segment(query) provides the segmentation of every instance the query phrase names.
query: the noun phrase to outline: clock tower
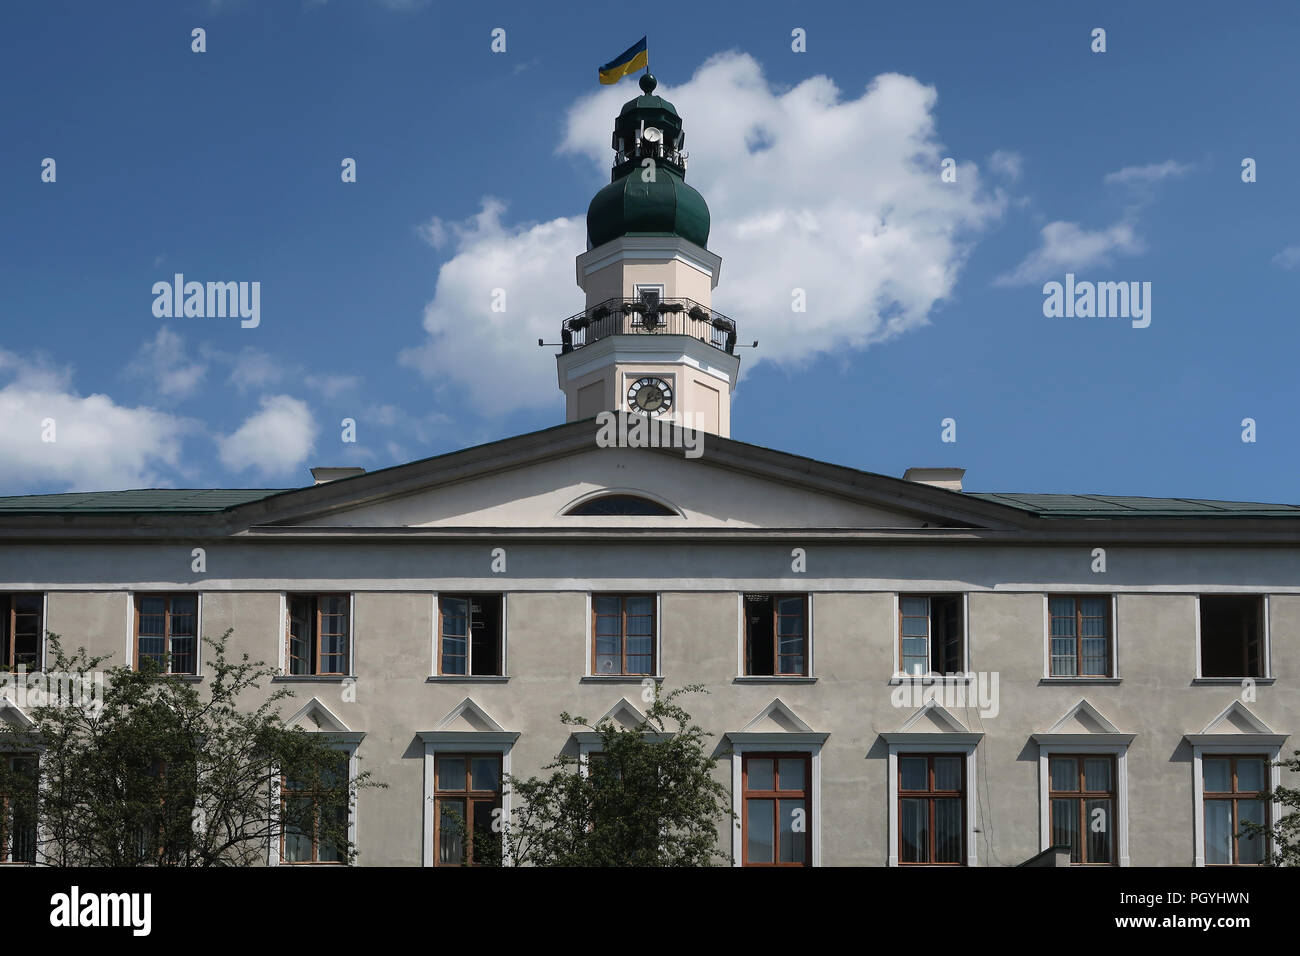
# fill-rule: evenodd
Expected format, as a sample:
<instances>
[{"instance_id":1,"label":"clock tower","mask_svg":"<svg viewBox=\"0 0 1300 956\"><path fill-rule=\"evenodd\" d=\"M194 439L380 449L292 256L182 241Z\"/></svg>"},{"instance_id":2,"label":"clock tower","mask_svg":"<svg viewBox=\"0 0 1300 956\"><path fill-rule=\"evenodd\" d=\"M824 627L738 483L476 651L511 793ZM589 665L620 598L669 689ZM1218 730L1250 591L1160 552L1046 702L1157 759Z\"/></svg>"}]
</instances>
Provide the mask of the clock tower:
<instances>
[{"instance_id":1,"label":"clock tower","mask_svg":"<svg viewBox=\"0 0 1300 956\"><path fill-rule=\"evenodd\" d=\"M709 210L702 196L685 182L687 158L682 120L671 103L655 95L656 79L648 72L640 78L641 95L625 104L614 124L612 181L593 198L587 214L588 251L577 257L576 279L586 296L585 310L563 322L557 363L559 384L567 399L567 421L587 420L606 410L630 411L726 437L730 430L730 401L739 369L735 322L711 309L711 294L719 279L721 258L706 248L710 226Z\"/></svg>"}]
</instances>

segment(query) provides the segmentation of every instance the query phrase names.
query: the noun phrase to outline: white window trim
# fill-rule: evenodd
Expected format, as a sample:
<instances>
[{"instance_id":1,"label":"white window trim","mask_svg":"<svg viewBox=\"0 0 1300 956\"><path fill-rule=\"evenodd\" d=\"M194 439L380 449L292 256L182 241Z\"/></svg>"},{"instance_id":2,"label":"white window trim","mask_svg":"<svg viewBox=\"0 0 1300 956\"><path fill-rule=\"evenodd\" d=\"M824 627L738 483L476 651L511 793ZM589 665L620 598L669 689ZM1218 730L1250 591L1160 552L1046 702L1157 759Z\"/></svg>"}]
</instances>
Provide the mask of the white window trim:
<instances>
[{"instance_id":1,"label":"white window trim","mask_svg":"<svg viewBox=\"0 0 1300 956\"><path fill-rule=\"evenodd\" d=\"M1262 601L1262 637L1263 675L1257 678L1253 677L1248 679L1273 681L1274 677L1271 667L1271 629L1270 625L1271 611L1269 593L1248 592L1203 592L1195 594L1195 680L1218 681L1230 684L1236 684L1249 678L1245 675L1234 677L1204 677L1202 673L1201 632L1201 597L1205 594L1212 597L1223 596L1235 596L1260 597Z\"/></svg>"},{"instance_id":2,"label":"white window trim","mask_svg":"<svg viewBox=\"0 0 1300 956\"><path fill-rule=\"evenodd\" d=\"M435 733L424 736L423 790L422 867L434 867L434 817L436 801L436 757L438 753L501 754L501 783L502 821L507 828L511 819L511 791L507 779L511 771L512 748L519 735L515 733L508 733L466 731L441 734ZM513 865L507 841L502 861L504 867Z\"/></svg>"},{"instance_id":3,"label":"white window trim","mask_svg":"<svg viewBox=\"0 0 1300 956\"><path fill-rule=\"evenodd\" d=\"M1116 829L1115 851L1120 868L1130 866L1129 842L1128 787L1127 759L1129 743L1073 743L1064 741L1040 741L1038 767L1039 785L1040 851L1048 850L1051 842L1049 757L1053 754L1107 755L1115 757Z\"/></svg>"},{"instance_id":4,"label":"white window trim","mask_svg":"<svg viewBox=\"0 0 1300 956\"><path fill-rule=\"evenodd\" d=\"M358 773L357 750L361 742L357 740L337 740L330 743L331 748L348 754L349 796L348 838L354 849L358 847L358 794L354 784ZM282 827L277 823L268 841L268 866L307 867L327 866L331 867L341 865L333 863L286 863L281 860L280 847L282 839ZM279 767L274 767L272 771L270 793L270 812L278 815L280 811L281 793L281 773ZM362 735L351 734L356 738Z\"/></svg>"},{"instance_id":5,"label":"white window trim","mask_svg":"<svg viewBox=\"0 0 1300 956\"><path fill-rule=\"evenodd\" d=\"M506 655L508 616L508 592L475 591L463 592L436 592L432 593L431 676L436 678L449 677L466 680L473 680L476 675L442 675L439 650L440 608L440 598L442 594L492 594L501 593L501 626L499 654L501 666L499 675L478 675L484 678L508 676L508 664ZM467 650L467 670L472 671L472 641Z\"/></svg>"},{"instance_id":6,"label":"white window trim","mask_svg":"<svg viewBox=\"0 0 1300 956\"><path fill-rule=\"evenodd\" d=\"M1051 592L1042 592L1043 612L1043 680L1055 682L1094 682L1103 683L1121 680L1120 664L1118 618L1119 592L1100 591L1096 592L1063 590ZM1111 605L1111 628L1110 641L1111 675L1104 677L1090 677L1077 675L1067 676L1056 676L1051 674L1051 629L1050 598L1053 594L1064 597L1069 596L1107 597ZM1199 648L1198 650L1198 671L1199 669Z\"/></svg>"},{"instance_id":7,"label":"white window trim","mask_svg":"<svg viewBox=\"0 0 1300 956\"><path fill-rule=\"evenodd\" d=\"M812 680L816 677L814 653L814 602L815 593L810 591L787 591L741 590L736 593L737 607L737 668L736 675L737 679L754 681L775 681L788 680L792 682L803 682ZM807 659L807 675L748 675L744 672L746 623L744 608L744 597L746 593L777 595L803 595L806 599L807 612L805 642L805 655Z\"/></svg>"},{"instance_id":8,"label":"white window trim","mask_svg":"<svg viewBox=\"0 0 1300 956\"><path fill-rule=\"evenodd\" d=\"M965 756L964 800L966 811L965 829L966 867L978 867L978 852L975 839L977 822L976 775L976 753L979 742L934 742L932 735L920 734L921 740L888 742L888 827L889 841L887 866L899 867L899 816L898 759L899 755L943 753L959 754Z\"/></svg>"},{"instance_id":9,"label":"white window trim","mask_svg":"<svg viewBox=\"0 0 1300 956\"><path fill-rule=\"evenodd\" d=\"M810 865L815 868L822 866L821 757L822 742L803 741L784 743L779 740L780 734L767 735L771 742L752 743L732 742L732 809L734 814L732 848L732 867L743 866L743 786L742 769L744 756L766 753L806 753L810 755L810 809L811 821L810 844Z\"/></svg>"},{"instance_id":10,"label":"white window trim","mask_svg":"<svg viewBox=\"0 0 1300 956\"><path fill-rule=\"evenodd\" d=\"M1269 761L1269 788L1274 794L1281 783L1281 767L1274 764L1280 758L1281 744L1259 744L1208 743L1193 745L1194 824L1195 842L1194 867L1205 867L1204 801L1203 756L1232 755L1265 756ZM1270 822L1275 823L1281 816L1283 807L1275 798L1270 804ZM1270 834L1270 851L1275 855L1280 848ZM1249 739L1248 735L1242 735L1244 739Z\"/></svg>"},{"instance_id":11,"label":"white window trim","mask_svg":"<svg viewBox=\"0 0 1300 956\"><path fill-rule=\"evenodd\" d=\"M586 602L585 625L585 661L582 672L584 677L612 681L638 681L650 678L657 680L663 679L662 641L662 592L654 591L654 664L653 673L649 675L600 675L592 673L592 662L594 657L593 602L594 596L614 596L643 595L647 592L634 589L590 591L585 592Z\"/></svg>"},{"instance_id":12,"label":"white window trim","mask_svg":"<svg viewBox=\"0 0 1300 956\"><path fill-rule=\"evenodd\" d=\"M640 295L642 291L658 291L660 300L666 299L666 285L663 283L634 283L634 299L640 301Z\"/></svg>"},{"instance_id":13,"label":"white window trim","mask_svg":"<svg viewBox=\"0 0 1300 956\"><path fill-rule=\"evenodd\" d=\"M165 595L169 597L180 595L193 594L196 600L195 670L193 674L177 674L176 676L187 677L202 676L204 664L203 645L203 593L198 591L134 590L127 593L127 631L125 661L128 668L135 669L136 665L134 654L136 639L135 631L136 611L136 603L138 595Z\"/></svg>"},{"instance_id":14,"label":"white window trim","mask_svg":"<svg viewBox=\"0 0 1300 956\"><path fill-rule=\"evenodd\" d=\"M893 601L892 648L893 662L891 684L911 682L935 683L942 680L953 681L964 680L968 682L973 678L970 667L970 631L969 592L943 591L926 592L922 591L912 591L898 592L892 593ZM918 676L901 672L901 623L900 618L901 596L929 596L959 594L962 599L962 663L960 676L942 675L932 672ZM928 640L933 640L932 634Z\"/></svg>"}]
</instances>

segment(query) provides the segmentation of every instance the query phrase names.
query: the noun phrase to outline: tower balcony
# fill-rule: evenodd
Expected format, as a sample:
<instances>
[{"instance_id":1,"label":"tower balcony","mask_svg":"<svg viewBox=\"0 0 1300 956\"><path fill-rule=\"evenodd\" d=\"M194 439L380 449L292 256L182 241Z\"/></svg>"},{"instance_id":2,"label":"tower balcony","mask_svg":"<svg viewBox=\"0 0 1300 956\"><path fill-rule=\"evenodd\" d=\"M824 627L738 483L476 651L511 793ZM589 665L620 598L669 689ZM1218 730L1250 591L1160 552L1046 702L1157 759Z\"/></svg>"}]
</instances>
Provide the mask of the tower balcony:
<instances>
[{"instance_id":1,"label":"tower balcony","mask_svg":"<svg viewBox=\"0 0 1300 956\"><path fill-rule=\"evenodd\" d=\"M728 354L733 354L736 343L736 325L733 320L689 298L668 298L653 300L638 298L610 298L563 321L561 331L562 353L568 353L615 334L641 334L686 335L708 344Z\"/></svg>"}]
</instances>

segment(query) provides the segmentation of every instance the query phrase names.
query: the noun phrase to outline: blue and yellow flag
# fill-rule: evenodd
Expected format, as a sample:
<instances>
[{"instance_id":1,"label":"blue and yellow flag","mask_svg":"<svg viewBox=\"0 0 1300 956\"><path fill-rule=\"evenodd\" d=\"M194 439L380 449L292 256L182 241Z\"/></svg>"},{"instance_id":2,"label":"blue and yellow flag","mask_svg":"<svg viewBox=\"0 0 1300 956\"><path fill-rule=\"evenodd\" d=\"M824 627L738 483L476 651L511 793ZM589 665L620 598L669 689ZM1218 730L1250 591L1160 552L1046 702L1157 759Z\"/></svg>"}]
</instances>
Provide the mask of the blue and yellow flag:
<instances>
[{"instance_id":1,"label":"blue and yellow flag","mask_svg":"<svg viewBox=\"0 0 1300 956\"><path fill-rule=\"evenodd\" d=\"M640 41L613 60L599 68L599 80L601 84L607 85L616 83L624 76L644 68L648 67L648 54L646 37L642 37Z\"/></svg>"}]
</instances>

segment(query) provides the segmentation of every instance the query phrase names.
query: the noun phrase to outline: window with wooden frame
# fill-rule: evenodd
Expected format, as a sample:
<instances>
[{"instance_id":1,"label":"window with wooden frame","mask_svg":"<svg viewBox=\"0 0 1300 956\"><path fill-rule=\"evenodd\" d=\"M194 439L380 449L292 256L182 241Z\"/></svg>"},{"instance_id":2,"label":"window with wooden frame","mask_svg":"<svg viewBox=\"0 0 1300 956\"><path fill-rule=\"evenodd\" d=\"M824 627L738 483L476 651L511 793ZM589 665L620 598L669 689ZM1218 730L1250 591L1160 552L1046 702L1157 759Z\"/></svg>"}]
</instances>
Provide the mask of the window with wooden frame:
<instances>
[{"instance_id":1,"label":"window with wooden frame","mask_svg":"<svg viewBox=\"0 0 1300 956\"><path fill-rule=\"evenodd\" d=\"M805 753L742 753L742 866L811 866L811 757Z\"/></svg>"},{"instance_id":2,"label":"window with wooden frame","mask_svg":"<svg viewBox=\"0 0 1300 956\"><path fill-rule=\"evenodd\" d=\"M502 805L502 756L496 753L469 753L449 754L437 753L435 759L434 866L500 866L502 854L500 812Z\"/></svg>"},{"instance_id":3,"label":"window with wooden frame","mask_svg":"<svg viewBox=\"0 0 1300 956\"><path fill-rule=\"evenodd\" d=\"M9 754L0 756L3 773L0 777L0 864L32 864L36 862L37 850L37 799L38 757L34 754Z\"/></svg>"},{"instance_id":4,"label":"window with wooden frame","mask_svg":"<svg viewBox=\"0 0 1300 956\"><path fill-rule=\"evenodd\" d=\"M965 865L965 838L965 773L966 757L961 754L898 754L899 864Z\"/></svg>"},{"instance_id":5,"label":"window with wooden frame","mask_svg":"<svg viewBox=\"0 0 1300 956\"><path fill-rule=\"evenodd\" d=\"M933 674L956 674L964 671L964 646L963 597L959 594L899 595L899 659L901 674L917 677Z\"/></svg>"},{"instance_id":6,"label":"window with wooden frame","mask_svg":"<svg viewBox=\"0 0 1300 956\"><path fill-rule=\"evenodd\" d=\"M1253 823L1267 827L1269 823L1268 784L1269 760L1262 756L1216 756L1204 756L1202 762L1204 806L1205 865L1246 865L1267 863L1269 858L1268 840L1265 836L1244 831L1243 823Z\"/></svg>"},{"instance_id":7,"label":"window with wooden frame","mask_svg":"<svg viewBox=\"0 0 1300 956\"><path fill-rule=\"evenodd\" d=\"M743 601L745 628L745 676L808 676L809 647L808 598L807 594L744 594Z\"/></svg>"},{"instance_id":8,"label":"window with wooden frame","mask_svg":"<svg viewBox=\"0 0 1300 956\"><path fill-rule=\"evenodd\" d=\"M1109 678L1114 676L1112 644L1112 599L1108 596L1085 596L1051 595L1048 599L1050 626L1050 677Z\"/></svg>"},{"instance_id":9,"label":"window with wooden frame","mask_svg":"<svg viewBox=\"0 0 1300 956\"><path fill-rule=\"evenodd\" d=\"M289 594L287 598L286 670L290 676L345 676L349 673L350 661L349 652L350 596L346 594Z\"/></svg>"},{"instance_id":10,"label":"window with wooden frame","mask_svg":"<svg viewBox=\"0 0 1300 956\"><path fill-rule=\"evenodd\" d=\"M641 676L655 674L655 595L593 595L592 602L593 625L592 674L598 676Z\"/></svg>"},{"instance_id":11,"label":"window with wooden frame","mask_svg":"<svg viewBox=\"0 0 1300 956\"><path fill-rule=\"evenodd\" d=\"M1264 639L1264 603L1261 595L1201 595L1199 599L1200 609L1200 677L1265 678Z\"/></svg>"},{"instance_id":12,"label":"window with wooden frame","mask_svg":"<svg viewBox=\"0 0 1300 956\"><path fill-rule=\"evenodd\" d=\"M442 676L503 676L503 594L441 594L438 601L438 673Z\"/></svg>"},{"instance_id":13,"label":"window with wooden frame","mask_svg":"<svg viewBox=\"0 0 1300 956\"><path fill-rule=\"evenodd\" d=\"M146 660L152 660L163 673L186 675L197 675L198 636L197 632L198 596L194 594L144 594L135 596L135 666L138 671Z\"/></svg>"},{"instance_id":14,"label":"window with wooden frame","mask_svg":"<svg viewBox=\"0 0 1300 956\"><path fill-rule=\"evenodd\" d=\"M1053 755L1048 756L1050 814L1052 846L1069 846L1072 864L1114 865L1115 861L1116 809L1116 778L1115 757L1108 755Z\"/></svg>"},{"instance_id":15,"label":"window with wooden frame","mask_svg":"<svg viewBox=\"0 0 1300 956\"><path fill-rule=\"evenodd\" d=\"M320 774L317 779L310 781L281 777L280 800L282 818L280 860L284 864L345 864L343 851L330 836L330 830L339 834L346 830L349 816L350 754L340 750L334 767ZM323 819L332 818L332 826L323 825Z\"/></svg>"},{"instance_id":16,"label":"window with wooden frame","mask_svg":"<svg viewBox=\"0 0 1300 956\"><path fill-rule=\"evenodd\" d=\"M22 666L30 673L42 669L43 605L43 595L39 593L22 594L0 594L0 671L16 672Z\"/></svg>"}]
</instances>

